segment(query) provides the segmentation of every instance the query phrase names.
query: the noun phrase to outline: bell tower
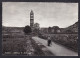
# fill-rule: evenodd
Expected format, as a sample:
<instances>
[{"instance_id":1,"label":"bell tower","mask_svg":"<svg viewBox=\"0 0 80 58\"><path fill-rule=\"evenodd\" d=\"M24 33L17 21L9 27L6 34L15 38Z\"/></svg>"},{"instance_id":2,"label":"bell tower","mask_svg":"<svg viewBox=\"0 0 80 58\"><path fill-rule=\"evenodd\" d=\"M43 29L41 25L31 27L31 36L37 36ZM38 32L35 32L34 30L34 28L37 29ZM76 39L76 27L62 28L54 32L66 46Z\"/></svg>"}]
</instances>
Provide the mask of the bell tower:
<instances>
[{"instance_id":1,"label":"bell tower","mask_svg":"<svg viewBox=\"0 0 80 58\"><path fill-rule=\"evenodd\" d=\"M34 26L34 14L32 10L31 9L30 16L30 27L33 28Z\"/></svg>"}]
</instances>

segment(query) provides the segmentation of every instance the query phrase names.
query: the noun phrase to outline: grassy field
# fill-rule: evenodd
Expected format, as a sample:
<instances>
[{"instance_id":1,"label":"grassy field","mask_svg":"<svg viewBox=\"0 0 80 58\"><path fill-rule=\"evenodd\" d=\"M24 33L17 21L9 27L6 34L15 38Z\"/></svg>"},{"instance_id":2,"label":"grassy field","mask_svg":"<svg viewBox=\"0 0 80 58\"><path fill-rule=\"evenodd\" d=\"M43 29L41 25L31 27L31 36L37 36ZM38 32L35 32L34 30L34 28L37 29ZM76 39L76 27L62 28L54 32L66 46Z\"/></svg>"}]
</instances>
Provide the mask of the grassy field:
<instances>
[{"instance_id":1,"label":"grassy field","mask_svg":"<svg viewBox=\"0 0 80 58\"><path fill-rule=\"evenodd\" d=\"M33 36L30 35L24 35L24 33L22 29L10 28L4 28L2 31L2 54L5 55L20 55L33 56L43 56L54 55L50 52L48 51L44 51L41 49L46 47L43 46L42 48L42 45L38 45L34 40L33 41L31 37Z\"/></svg>"}]
</instances>

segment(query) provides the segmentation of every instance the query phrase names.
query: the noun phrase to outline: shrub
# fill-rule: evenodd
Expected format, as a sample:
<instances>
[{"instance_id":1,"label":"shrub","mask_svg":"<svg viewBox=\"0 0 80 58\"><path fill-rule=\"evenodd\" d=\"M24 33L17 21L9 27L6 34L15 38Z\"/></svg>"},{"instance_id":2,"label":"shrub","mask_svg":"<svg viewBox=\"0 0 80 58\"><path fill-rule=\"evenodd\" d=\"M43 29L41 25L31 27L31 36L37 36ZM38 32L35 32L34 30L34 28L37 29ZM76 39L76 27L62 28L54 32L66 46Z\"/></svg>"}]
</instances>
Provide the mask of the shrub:
<instances>
[{"instance_id":1,"label":"shrub","mask_svg":"<svg viewBox=\"0 0 80 58\"><path fill-rule=\"evenodd\" d=\"M32 31L30 26L25 26L24 30L23 30L25 34L30 34Z\"/></svg>"}]
</instances>

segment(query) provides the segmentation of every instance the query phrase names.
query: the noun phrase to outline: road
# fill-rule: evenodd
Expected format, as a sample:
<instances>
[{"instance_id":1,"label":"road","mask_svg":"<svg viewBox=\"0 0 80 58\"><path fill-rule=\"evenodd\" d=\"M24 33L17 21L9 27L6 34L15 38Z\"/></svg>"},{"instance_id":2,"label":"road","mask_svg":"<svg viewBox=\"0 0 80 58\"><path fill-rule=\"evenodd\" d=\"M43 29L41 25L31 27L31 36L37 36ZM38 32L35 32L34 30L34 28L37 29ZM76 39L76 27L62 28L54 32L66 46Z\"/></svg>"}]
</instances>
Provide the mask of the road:
<instances>
[{"instance_id":1,"label":"road","mask_svg":"<svg viewBox=\"0 0 80 58\"><path fill-rule=\"evenodd\" d=\"M58 44L54 42L51 43L53 44L49 47L48 45L47 47L47 40L42 39L38 37L32 37L33 41L34 39L36 43L37 42L43 45L56 56L78 56L78 53L68 49L63 46Z\"/></svg>"}]
</instances>

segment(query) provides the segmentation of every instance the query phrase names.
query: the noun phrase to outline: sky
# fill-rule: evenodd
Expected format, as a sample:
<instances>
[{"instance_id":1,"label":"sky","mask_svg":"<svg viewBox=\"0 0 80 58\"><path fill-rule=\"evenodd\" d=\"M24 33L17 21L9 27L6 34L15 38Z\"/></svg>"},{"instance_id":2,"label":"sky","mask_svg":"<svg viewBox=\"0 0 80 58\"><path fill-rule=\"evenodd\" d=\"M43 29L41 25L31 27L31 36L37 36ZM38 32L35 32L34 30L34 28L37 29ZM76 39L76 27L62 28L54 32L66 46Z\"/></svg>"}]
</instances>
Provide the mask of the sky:
<instances>
[{"instance_id":1,"label":"sky","mask_svg":"<svg viewBox=\"0 0 80 58\"><path fill-rule=\"evenodd\" d=\"M62 3L56 2L58 3L54 2L2 2L2 24L3 26L16 27L23 27L27 25L30 25L30 11L33 10L34 14L34 21L35 23L39 23L40 25L40 27L46 27L59 26L60 28L64 28L69 26L73 24L78 21L78 3Z\"/></svg>"}]
</instances>

